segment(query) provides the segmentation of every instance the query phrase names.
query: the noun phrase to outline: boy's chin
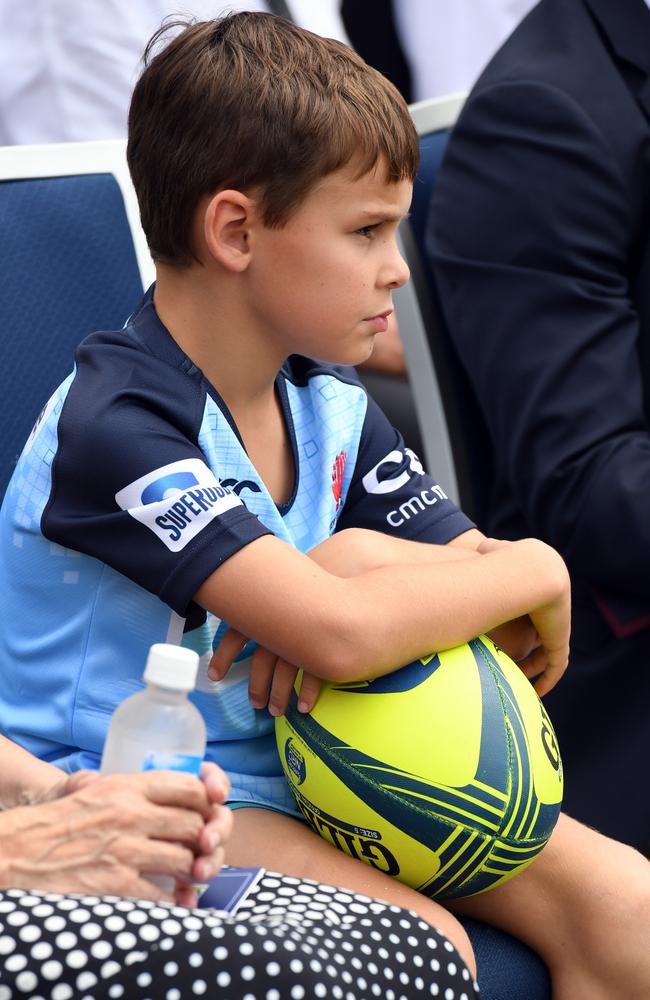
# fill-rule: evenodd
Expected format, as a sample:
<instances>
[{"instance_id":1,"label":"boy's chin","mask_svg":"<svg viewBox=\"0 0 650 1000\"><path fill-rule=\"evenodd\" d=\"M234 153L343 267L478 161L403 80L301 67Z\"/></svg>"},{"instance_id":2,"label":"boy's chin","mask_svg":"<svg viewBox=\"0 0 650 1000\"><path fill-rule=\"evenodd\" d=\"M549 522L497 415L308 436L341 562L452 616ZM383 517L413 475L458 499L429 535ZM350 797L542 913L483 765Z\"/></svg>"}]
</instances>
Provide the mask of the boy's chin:
<instances>
[{"instance_id":1,"label":"boy's chin","mask_svg":"<svg viewBox=\"0 0 650 1000\"><path fill-rule=\"evenodd\" d=\"M363 366L371 357L372 353L372 349L368 350L354 352L350 351L334 356L334 354L325 356L323 355L319 356L318 360L327 364L342 366L356 367Z\"/></svg>"}]
</instances>

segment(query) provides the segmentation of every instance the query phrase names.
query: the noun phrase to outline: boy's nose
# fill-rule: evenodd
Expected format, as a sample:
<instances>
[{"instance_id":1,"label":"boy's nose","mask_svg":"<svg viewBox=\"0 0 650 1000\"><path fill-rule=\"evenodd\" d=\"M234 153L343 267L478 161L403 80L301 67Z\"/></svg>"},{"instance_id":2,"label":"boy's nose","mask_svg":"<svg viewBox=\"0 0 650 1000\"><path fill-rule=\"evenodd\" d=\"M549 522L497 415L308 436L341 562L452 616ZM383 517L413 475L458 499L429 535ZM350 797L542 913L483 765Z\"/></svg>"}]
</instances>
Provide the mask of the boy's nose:
<instances>
[{"instance_id":1,"label":"boy's nose","mask_svg":"<svg viewBox=\"0 0 650 1000\"><path fill-rule=\"evenodd\" d=\"M384 273L385 285L392 288L398 288L403 286L409 279L410 275L410 271L396 241L393 246L393 250L390 259L386 264Z\"/></svg>"}]
</instances>

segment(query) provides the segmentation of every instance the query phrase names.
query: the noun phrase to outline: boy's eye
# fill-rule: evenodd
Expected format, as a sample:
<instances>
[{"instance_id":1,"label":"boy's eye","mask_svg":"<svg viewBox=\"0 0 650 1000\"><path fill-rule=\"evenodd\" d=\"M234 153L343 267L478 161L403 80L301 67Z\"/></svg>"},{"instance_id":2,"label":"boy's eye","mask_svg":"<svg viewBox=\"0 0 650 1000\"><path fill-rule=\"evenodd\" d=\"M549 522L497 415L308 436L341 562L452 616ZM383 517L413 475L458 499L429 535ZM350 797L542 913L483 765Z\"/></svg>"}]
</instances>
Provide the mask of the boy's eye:
<instances>
[{"instance_id":1,"label":"boy's eye","mask_svg":"<svg viewBox=\"0 0 650 1000\"><path fill-rule=\"evenodd\" d=\"M355 230L355 234L360 235L368 239L371 239L373 235L373 231L377 228L379 224L373 224L371 225L364 226Z\"/></svg>"}]
</instances>

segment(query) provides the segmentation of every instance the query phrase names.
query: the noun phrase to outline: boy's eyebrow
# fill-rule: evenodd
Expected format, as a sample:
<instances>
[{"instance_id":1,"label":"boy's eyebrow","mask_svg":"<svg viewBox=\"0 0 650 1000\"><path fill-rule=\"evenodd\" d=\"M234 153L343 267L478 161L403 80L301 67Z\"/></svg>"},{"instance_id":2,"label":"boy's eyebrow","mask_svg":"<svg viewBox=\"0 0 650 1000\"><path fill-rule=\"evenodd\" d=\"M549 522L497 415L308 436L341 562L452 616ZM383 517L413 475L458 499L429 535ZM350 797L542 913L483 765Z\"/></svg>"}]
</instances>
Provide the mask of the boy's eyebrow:
<instances>
[{"instance_id":1,"label":"boy's eyebrow","mask_svg":"<svg viewBox=\"0 0 650 1000\"><path fill-rule=\"evenodd\" d=\"M410 210L404 213L387 210L378 207L376 210L368 209L359 209L359 214L365 218L379 218L385 221L396 221L398 222L406 220L410 218Z\"/></svg>"}]
</instances>

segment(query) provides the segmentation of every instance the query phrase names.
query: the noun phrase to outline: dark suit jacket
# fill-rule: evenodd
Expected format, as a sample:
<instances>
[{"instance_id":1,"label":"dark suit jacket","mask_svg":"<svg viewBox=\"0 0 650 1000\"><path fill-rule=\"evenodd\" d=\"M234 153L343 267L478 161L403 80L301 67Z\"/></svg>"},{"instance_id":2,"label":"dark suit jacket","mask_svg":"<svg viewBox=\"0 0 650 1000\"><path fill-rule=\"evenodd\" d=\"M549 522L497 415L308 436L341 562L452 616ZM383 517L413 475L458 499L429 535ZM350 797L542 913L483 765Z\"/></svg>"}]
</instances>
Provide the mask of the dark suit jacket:
<instances>
[{"instance_id":1,"label":"dark suit jacket","mask_svg":"<svg viewBox=\"0 0 650 1000\"><path fill-rule=\"evenodd\" d=\"M484 427L494 475L489 485L483 481L484 529L503 538L538 535L557 547L567 561L574 583L574 616L571 666L547 701L566 761L566 811L636 845L650 846L650 324L650 12L642 0L541 0L492 60L474 88L453 133L435 191L428 235L432 261L451 340L468 378Z\"/></svg>"}]
</instances>

